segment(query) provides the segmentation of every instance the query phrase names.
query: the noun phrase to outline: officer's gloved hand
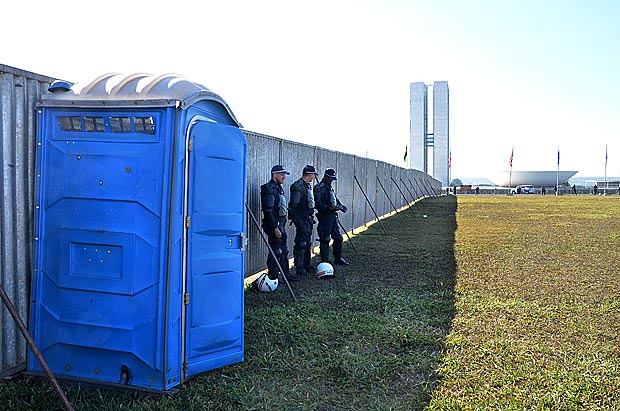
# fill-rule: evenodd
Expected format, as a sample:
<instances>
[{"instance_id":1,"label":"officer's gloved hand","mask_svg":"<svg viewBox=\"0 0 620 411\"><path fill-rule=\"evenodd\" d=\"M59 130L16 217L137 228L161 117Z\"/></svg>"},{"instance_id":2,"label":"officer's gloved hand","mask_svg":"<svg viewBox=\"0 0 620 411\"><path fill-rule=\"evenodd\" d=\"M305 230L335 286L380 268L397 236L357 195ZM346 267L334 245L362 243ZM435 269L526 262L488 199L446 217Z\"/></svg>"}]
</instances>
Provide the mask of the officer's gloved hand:
<instances>
[{"instance_id":1,"label":"officer's gloved hand","mask_svg":"<svg viewBox=\"0 0 620 411\"><path fill-rule=\"evenodd\" d=\"M346 213L348 210L346 206L342 204L340 204L339 207L340 207L340 211L343 211L341 212Z\"/></svg>"}]
</instances>

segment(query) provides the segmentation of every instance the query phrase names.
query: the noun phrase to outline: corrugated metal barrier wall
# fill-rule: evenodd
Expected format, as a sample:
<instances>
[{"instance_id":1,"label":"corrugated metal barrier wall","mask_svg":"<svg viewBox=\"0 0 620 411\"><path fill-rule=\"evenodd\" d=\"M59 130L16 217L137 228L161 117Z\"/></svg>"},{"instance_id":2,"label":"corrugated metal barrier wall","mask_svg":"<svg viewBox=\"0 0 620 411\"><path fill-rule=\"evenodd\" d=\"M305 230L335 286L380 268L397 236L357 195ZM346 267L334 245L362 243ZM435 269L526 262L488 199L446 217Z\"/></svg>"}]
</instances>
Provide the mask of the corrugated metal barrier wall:
<instances>
[{"instance_id":1,"label":"corrugated metal barrier wall","mask_svg":"<svg viewBox=\"0 0 620 411\"><path fill-rule=\"evenodd\" d=\"M36 131L34 106L40 95L47 92L48 85L55 79L0 64L0 110L2 175L2 202L0 206L0 243L1 247L0 282L25 322L28 318L30 285L33 263L34 192ZM418 170L404 169L387 163L286 140L244 130L248 143L247 174L247 199L249 207L260 223L260 186L270 179L270 169L275 164L282 164L293 173L285 181L285 190L288 199L290 185L301 176L301 171L306 164L314 164L321 175L328 166L336 169L338 177L335 187L338 198L349 208L348 212L340 215L341 224L348 230L360 227L376 219L372 207L379 216L389 214L423 196L440 194L441 186L439 181ZM20 369L25 362L26 344L7 309L3 305L0 309L0 376L8 375ZM265 269L268 250L249 215L246 226L247 247L246 252L246 276ZM289 226L289 249L293 249L294 227Z\"/></svg>"},{"instance_id":2,"label":"corrugated metal barrier wall","mask_svg":"<svg viewBox=\"0 0 620 411\"><path fill-rule=\"evenodd\" d=\"M288 200L290 196L289 186L301 177L303 167L307 164L314 164L321 179L324 170L330 167L336 169L338 178L334 186L338 199L349 208L347 213L339 213L339 218L346 231L361 227L376 219L374 212L381 217L405 206L422 197L441 194L441 182L418 170L406 169L387 163L268 136L250 131L244 130L248 143L248 152L247 167L248 173L247 190L248 206L259 222L262 218L260 206L260 186L269 181L271 167L276 164L281 164L291 171L284 184L284 189ZM265 269L268 251L252 219L248 216L246 233L248 240L246 259L246 276ZM294 226L287 226L289 251L293 249L295 230ZM316 240L316 226L314 236Z\"/></svg>"},{"instance_id":3,"label":"corrugated metal barrier wall","mask_svg":"<svg viewBox=\"0 0 620 411\"><path fill-rule=\"evenodd\" d=\"M28 319L30 283L33 266L33 244L32 240L34 224L33 218L35 159L35 117L34 106L40 95L46 92L53 79L0 64L0 123L1 149L0 154L2 165L0 170L2 199L0 206L0 243L1 249L0 280L4 289L24 321ZM8 374L25 362L26 344L7 309L2 305L0 312L0 375Z\"/></svg>"}]
</instances>

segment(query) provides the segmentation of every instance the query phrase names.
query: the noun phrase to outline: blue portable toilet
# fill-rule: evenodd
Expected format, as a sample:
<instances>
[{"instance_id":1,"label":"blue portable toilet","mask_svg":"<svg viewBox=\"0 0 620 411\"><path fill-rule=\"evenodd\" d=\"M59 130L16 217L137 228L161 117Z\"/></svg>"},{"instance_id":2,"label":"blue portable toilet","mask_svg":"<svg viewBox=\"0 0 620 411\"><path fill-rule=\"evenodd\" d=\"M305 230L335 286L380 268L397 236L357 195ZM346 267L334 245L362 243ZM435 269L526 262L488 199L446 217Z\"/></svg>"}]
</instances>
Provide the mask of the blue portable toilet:
<instances>
[{"instance_id":1,"label":"blue portable toilet","mask_svg":"<svg viewBox=\"0 0 620 411\"><path fill-rule=\"evenodd\" d=\"M30 331L53 373L60 378L103 384L114 384L164 392L200 373L244 360L244 325L243 300L246 173L246 141L239 122L223 99L205 87L174 75L152 76L144 73L125 76L109 73L80 88L56 81L38 104L35 259L31 299ZM29 352L28 371L35 374L42 371L34 356Z\"/></svg>"}]
</instances>

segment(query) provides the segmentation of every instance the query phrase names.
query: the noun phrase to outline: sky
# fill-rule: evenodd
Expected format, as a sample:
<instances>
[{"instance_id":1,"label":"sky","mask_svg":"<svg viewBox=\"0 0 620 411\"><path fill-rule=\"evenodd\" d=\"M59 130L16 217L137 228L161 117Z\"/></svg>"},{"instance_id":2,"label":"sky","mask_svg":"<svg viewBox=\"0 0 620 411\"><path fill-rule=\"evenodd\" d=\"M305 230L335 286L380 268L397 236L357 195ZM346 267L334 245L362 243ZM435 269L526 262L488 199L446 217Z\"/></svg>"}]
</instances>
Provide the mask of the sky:
<instances>
[{"instance_id":1,"label":"sky","mask_svg":"<svg viewBox=\"0 0 620 411\"><path fill-rule=\"evenodd\" d=\"M225 99L246 130L406 166L403 157L409 142L409 83L449 81L451 178L493 177L499 172L509 170L509 156L514 149L513 170L556 170L559 149L561 170L576 170L580 176L620 175L620 0L470 0L316 0L311 2L260 0L173 2L156 0L56 1L33 1L2 4L0 47L0 64L75 82L87 82L105 73L175 73L204 85Z\"/></svg>"}]
</instances>

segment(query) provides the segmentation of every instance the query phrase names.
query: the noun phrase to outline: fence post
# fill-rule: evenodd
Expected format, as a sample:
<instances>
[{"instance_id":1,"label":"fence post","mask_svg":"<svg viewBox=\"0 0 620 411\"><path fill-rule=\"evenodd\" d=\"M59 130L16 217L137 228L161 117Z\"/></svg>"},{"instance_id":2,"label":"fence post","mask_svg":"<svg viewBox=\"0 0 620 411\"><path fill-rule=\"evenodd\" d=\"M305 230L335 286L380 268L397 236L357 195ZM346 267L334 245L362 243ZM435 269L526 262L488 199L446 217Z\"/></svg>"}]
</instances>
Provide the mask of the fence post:
<instances>
[{"instance_id":1,"label":"fence post","mask_svg":"<svg viewBox=\"0 0 620 411\"><path fill-rule=\"evenodd\" d=\"M387 234L387 232L375 210L372 204L368 198L365 192L362 188L356 176L354 174L354 179L361 191L374 214L377 220L381 226L385 234Z\"/></svg>"},{"instance_id":2,"label":"fence post","mask_svg":"<svg viewBox=\"0 0 620 411\"><path fill-rule=\"evenodd\" d=\"M377 181L381 187L383 191L388 199L394 210L396 214L397 215L398 215L402 222L402 218L399 213L391 199L389 195L380 181L380 180L377 175Z\"/></svg>"}]
</instances>

